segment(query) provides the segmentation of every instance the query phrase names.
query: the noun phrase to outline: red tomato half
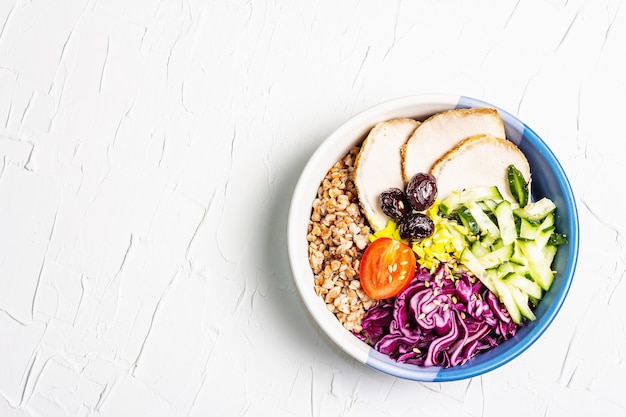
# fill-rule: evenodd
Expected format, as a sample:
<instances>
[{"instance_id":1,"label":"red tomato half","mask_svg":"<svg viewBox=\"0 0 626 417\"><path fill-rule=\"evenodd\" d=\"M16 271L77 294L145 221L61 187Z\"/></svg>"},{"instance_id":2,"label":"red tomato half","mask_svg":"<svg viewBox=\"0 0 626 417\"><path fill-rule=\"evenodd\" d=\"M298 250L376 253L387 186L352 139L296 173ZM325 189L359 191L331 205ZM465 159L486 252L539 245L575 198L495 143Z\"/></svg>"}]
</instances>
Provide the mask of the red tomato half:
<instances>
[{"instance_id":1,"label":"red tomato half","mask_svg":"<svg viewBox=\"0 0 626 417\"><path fill-rule=\"evenodd\" d=\"M359 269L361 287L371 298L380 300L390 298L395 296L407 287L414 276L416 269L416 258L411 248L405 243L389 238L379 238L369 244L363 255Z\"/></svg>"}]
</instances>

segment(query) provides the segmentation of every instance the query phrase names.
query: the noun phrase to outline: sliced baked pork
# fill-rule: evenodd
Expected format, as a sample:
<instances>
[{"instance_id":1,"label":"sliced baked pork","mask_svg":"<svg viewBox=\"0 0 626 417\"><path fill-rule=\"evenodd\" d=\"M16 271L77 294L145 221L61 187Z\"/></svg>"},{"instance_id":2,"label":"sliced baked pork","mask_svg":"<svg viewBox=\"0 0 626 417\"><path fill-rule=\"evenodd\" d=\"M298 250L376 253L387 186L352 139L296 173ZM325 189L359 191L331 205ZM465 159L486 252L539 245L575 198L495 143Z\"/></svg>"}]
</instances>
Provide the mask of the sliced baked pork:
<instances>
[{"instance_id":1,"label":"sliced baked pork","mask_svg":"<svg viewBox=\"0 0 626 417\"><path fill-rule=\"evenodd\" d=\"M492 108L472 108L470 109L456 109L440 112L428 118L416 128L413 134L402 148L402 169L404 182L408 182L413 175L420 172L429 172L434 164L461 141L471 136L479 134L486 134L502 138L506 137L503 122L497 110Z\"/></svg>"},{"instance_id":2,"label":"sliced baked pork","mask_svg":"<svg viewBox=\"0 0 626 417\"><path fill-rule=\"evenodd\" d=\"M379 200L380 194L391 187L404 188L401 166L401 154L400 150L419 124L416 120L405 118L398 118L379 123L372 128L362 145L355 163L354 180L361 206L373 230L377 231L385 227L389 219L381 210Z\"/></svg>"},{"instance_id":3,"label":"sliced baked pork","mask_svg":"<svg viewBox=\"0 0 626 417\"><path fill-rule=\"evenodd\" d=\"M503 138L487 134L480 134L465 139L449 151L434 164L429 172L437 179L439 198L444 199L452 192L482 186L497 186L503 197L512 202L516 201L509 189L506 170L511 163L520 171L527 182L531 180L529 163L524 155L515 144Z\"/></svg>"}]
</instances>

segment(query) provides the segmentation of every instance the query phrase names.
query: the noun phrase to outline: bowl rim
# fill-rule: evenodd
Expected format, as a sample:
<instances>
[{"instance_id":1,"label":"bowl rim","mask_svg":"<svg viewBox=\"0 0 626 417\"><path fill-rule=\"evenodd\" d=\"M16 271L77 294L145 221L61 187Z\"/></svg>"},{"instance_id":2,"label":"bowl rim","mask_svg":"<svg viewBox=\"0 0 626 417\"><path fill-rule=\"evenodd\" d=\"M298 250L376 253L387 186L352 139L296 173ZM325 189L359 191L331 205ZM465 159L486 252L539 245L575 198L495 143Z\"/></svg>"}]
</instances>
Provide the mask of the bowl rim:
<instances>
[{"instance_id":1,"label":"bowl rim","mask_svg":"<svg viewBox=\"0 0 626 417\"><path fill-rule=\"evenodd\" d=\"M324 139L308 160L301 172L293 192L288 215L288 235L287 250L293 277L301 300L316 323L331 340L354 359L375 369L394 376L415 381L434 382L452 381L478 376L506 364L526 351L547 329L553 321L565 300L573 279L578 257L579 233L578 216L575 199L569 180L556 156L539 136L516 116L497 106L479 99L453 94L428 93L404 96L379 103L349 118ZM378 122L397 117L411 117L422 119L440 111L456 108L480 107L481 106L493 107L499 111L505 124L507 137L518 146L524 138L546 160L553 172L563 195L567 214L568 244L566 269L562 271L563 279L560 287L553 291L554 298L540 320L533 322L533 327L521 336L516 336L498 347L498 354L484 360L478 355L463 365L449 368L423 367L398 363L381 354L345 329L331 312L326 309L323 299L313 291L313 275L308 259L306 235L308 222L311 205L320 182L326 172L332 165L330 157L336 155L336 162L353 146L361 142L369 130Z\"/></svg>"}]
</instances>

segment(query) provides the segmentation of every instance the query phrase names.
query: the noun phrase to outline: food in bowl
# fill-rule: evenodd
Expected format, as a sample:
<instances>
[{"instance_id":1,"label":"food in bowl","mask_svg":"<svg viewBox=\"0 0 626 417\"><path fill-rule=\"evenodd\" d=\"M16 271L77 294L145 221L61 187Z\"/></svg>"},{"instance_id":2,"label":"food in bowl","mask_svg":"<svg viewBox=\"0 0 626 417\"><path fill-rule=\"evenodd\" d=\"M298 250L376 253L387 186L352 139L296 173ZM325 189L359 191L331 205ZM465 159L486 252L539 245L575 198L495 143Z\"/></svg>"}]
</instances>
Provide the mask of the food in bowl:
<instances>
[{"instance_id":1,"label":"food in bowl","mask_svg":"<svg viewBox=\"0 0 626 417\"><path fill-rule=\"evenodd\" d=\"M334 164L320 183L316 197L313 201L307 237L309 262L314 274L314 288L317 295L323 297L326 306L346 329L357 333L361 331L361 321L366 310L372 307L376 302L361 289L358 271L362 254L368 244L371 230L360 208L353 177L354 165L359 148L354 147L342 159Z\"/></svg>"},{"instance_id":2,"label":"food in bowl","mask_svg":"<svg viewBox=\"0 0 626 417\"><path fill-rule=\"evenodd\" d=\"M465 96L442 94L422 94L394 99L378 104L350 118L340 125L320 145L311 156L301 172L290 203L288 222L288 254L295 285L303 305L321 332L350 357L376 370L410 380L439 382L452 381L478 376L500 367L517 358L542 336L560 312L573 281L577 263L579 226L575 198L566 175L557 158L543 140L521 120L501 108L498 111L504 123L506 137L522 151L529 163L533 175L528 197L536 202L547 196L556 205L555 226L558 231L567 235L568 243L559 247L552 265L555 272L550 290L544 293L540 303L532 310L537 319L524 321L523 325L517 327L515 335L492 348L479 351L475 356L461 364L447 367L439 366L423 366L398 361L378 351L345 327L331 311L343 304L345 319L353 321L361 314L365 316L365 307L360 314L357 300L353 306L344 301L332 300L337 306L328 306L322 295L317 294L312 283L316 278L310 263L308 234L312 211L311 202L317 198L321 179L325 177L331 167L346 156L354 148L357 153L364 139L377 123L398 118L407 118L422 122L434 114L453 109L495 107L489 103ZM340 293L358 289L366 296L358 281L348 277L342 285L334 285L332 275L326 286L341 286ZM368 236L377 233L366 220L360 235L369 229ZM436 253L425 252L423 261L435 262ZM348 240L353 238L338 232L333 238L340 242L342 238ZM322 253L331 251L328 246L318 246ZM344 168L353 172L356 153L352 157L352 168ZM372 305L383 304L382 300L372 300ZM336 268L347 268L338 261ZM440 235L436 233L426 239L433 239ZM390 228L389 232L395 235L397 231ZM357 190L352 186L352 196ZM323 238L328 240L328 230ZM435 211L436 204L428 211Z\"/></svg>"},{"instance_id":3,"label":"food in bowl","mask_svg":"<svg viewBox=\"0 0 626 417\"><path fill-rule=\"evenodd\" d=\"M518 147L506 138L505 127L497 109L488 106L439 111L422 121L405 117L379 121L360 142L331 167L320 183L317 195L313 201L307 236L309 260L314 276L312 285L339 322L356 337L395 361L422 366L456 367L513 337L521 326L535 319L534 310L552 284L555 272L551 267L558 246L568 242L555 228L555 203L547 197L532 201L530 164Z\"/></svg>"}]
</instances>

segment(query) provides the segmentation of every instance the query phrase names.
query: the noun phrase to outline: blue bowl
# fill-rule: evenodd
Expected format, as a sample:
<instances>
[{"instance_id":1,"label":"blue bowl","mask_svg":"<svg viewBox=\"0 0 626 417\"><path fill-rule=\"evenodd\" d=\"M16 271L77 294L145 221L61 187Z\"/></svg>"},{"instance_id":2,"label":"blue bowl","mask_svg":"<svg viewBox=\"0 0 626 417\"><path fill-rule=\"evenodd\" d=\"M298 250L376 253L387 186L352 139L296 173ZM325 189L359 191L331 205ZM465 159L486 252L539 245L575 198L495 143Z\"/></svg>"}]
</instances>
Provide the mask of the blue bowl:
<instances>
[{"instance_id":1,"label":"blue bowl","mask_svg":"<svg viewBox=\"0 0 626 417\"><path fill-rule=\"evenodd\" d=\"M497 368L516 358L532 345L543 334L553 321L565 300L574 277L578 255L579 239L578 215L574 196L569 181L557 158L541 138L530 128L516 117L501 108L480 100L462 96L441 94L425 94L400 98L379 104L355 116L343 124L322 143L309 160L300 176L291 201L288 224L288 249L293 276L303 303L323 332L342 349L357 360L379 371L405 379L428 382L438 382L459 380L480 375ZM559 248L553 266L557 272L551 288L545 295L535 310L536 320L527 323L519 329L515 337L486 352L479 354L462 365L449 368L427 367L397 363L385 355L379 353L346 330L326 307L322 298L314 292L314 277L308 261L306 234L311 211L311 205L321 181L330 167L344 156L351 147L358 144L376 123L397 117L407 117L422 120L438 112L455 108L469 108L473 107L492 107L498 109L504 122L507 138L516 144L529 160L532 176L532 193L535 200L545 196L554 201L557 207L556 226L558 231L567 235L568 243Z\"/></svg>"}]
</instances>

